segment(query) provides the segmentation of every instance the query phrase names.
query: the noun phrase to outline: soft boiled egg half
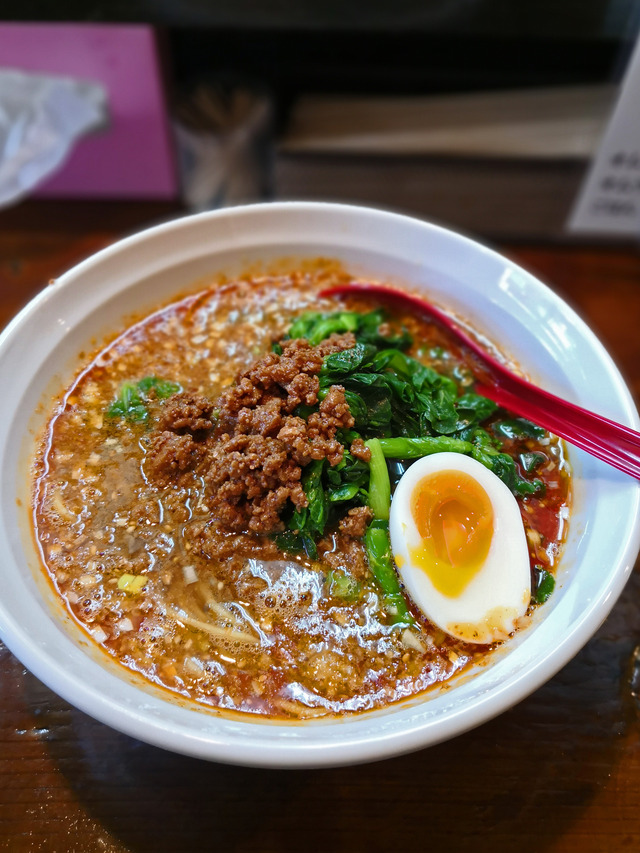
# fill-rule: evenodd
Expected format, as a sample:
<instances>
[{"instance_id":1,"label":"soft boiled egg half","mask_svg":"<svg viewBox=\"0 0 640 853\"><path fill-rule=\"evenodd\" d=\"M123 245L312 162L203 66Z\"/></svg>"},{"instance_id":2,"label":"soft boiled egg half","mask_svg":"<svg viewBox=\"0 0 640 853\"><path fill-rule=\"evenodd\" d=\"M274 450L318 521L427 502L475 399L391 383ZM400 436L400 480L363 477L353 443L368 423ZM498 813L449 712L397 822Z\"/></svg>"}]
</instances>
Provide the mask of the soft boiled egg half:
<instances>
[{"instance_id":1,"label":"soft boiled egg half","mask_svg":"<svg viewBox=\"0 0 640 853\"><path fill-rule=\"evenodd\" d=\"M393 554L401 579L414 602L430 621L451 636L467 642L489 644L506 639L517 627L517 622L527 611L531 594L530 566L527 542L519 507L508 487L492 472L474 459L460 454L444 452L425 457L412 464L399 481L392 500L390 514L390 535Z\"/></svg>"}]
</instances>

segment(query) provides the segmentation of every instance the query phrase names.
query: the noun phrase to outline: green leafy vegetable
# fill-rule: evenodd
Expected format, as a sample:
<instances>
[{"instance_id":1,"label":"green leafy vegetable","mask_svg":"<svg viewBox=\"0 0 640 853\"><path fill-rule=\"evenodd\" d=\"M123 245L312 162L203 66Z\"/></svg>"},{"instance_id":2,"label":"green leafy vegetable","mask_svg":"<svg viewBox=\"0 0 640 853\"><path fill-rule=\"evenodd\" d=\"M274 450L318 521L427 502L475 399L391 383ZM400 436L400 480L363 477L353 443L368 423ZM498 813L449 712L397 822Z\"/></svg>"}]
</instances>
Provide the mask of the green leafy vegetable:
<instances>
[{"instance_id":1,"label":"green leafy vegetable","mask_svg":"<svg viewBox=\"0 0 640 853\"><path fill-rule=\"evenodd\" d=\"M523 468L527 473L533 473L539 466L545 462L547 458L544 453L534 451L521 454L520 457L520 461Z\"/></svg>"},{"instance_id":2,"label":"green leafy vegetable","mask_svg":"<svg viewBox=\"0 0 640 853\"><path fill-rule=\"evenodd\" d=\"M304 552L310 559L315 560L318 556L317 548L313 537L308 534L298 531L287 530L276 535L275 541L279 549L285 552L296 553Z\"/></svg>"},{"instance_id":3,"label":"green leafy vegetable","mask_svg":"<svg viewBox=\"0 0 640 853\"><path fill-rule=\"evenodd\" d=\"M326 393L330 385L339 384L343 386L356 423L356 428L370 436L385 437L399 435L412 437L437 434L456 434L476 426L495 412L497 406L486 398L471 392L458 397L458 386L454 380L435 371L399 349L388 346L389 338L382 338L384 348L379 349L371 342L376 337L370 333L367 341L362 341L359 329L356 333L357 343L352 349L326 356L320 375L320 394ZM376 322L382 320L374 311Z\"/></svg>"},{"instance_id":4,"label":"green leafy vegetable","mask_svg":"<svg viewBox=\"0 0 640 853\"><path fill-rule=\"evenodd\" d=\"M541 604L547 601L555 589L555 578L549 572L539 565L534 565L534 587L532 593L532 599L535 604Z\"/></svg>"},{"instance_id":5,"label":"green leafy vegetable","mask_svg":"<svg viewBox=\"0 0 640 853\"><path fill-rule=\"evenodd\" d=\"M107 410L107 416L111 418L122 418L130 423L146 423L149 416L147 402L150 394L154 390L156 398L165 399L181 390L180 385L171 381L160 379L154 376L147 376L136 383L128 382L123 383L116 399L110 405Z\"/></svg>"},{"instance_id":6,"label":"green leafy vegetable","mask_svg":"<svg viewBox=\"0 0 640 853\"><path fill-rule=\"evenodd\" d=\"M471 392L468 392L458 398L456 405L459 416L461 420L468 419L468 426L482 422L486 420L494 414L498 407L494 402L482 396Z\"/></svg>"},{"instance_id":7,"label":"green leafy vegetable","mask_svg":"<svg viewBox=\"0 0 640 853\"><path fill-rule=\"evenodd\" d=\"M402 350L408 348L412 342L411 336L404 330L399 333L386 335L380 332L380 328L385 321L385 314L381 309L363 314L345 311L325 314L314 312L308 312L300 316L289 329L289 337L293 339L305 337L313 347L332 334L337 333L354 332L360 343L369 344L376 346L392 346Z\"/></svg>"},{"instance_id":8,"label":"green leafy vegetable","mask_svg":"<svg viewBox=\"0 0 640 853\"><path fill-rule=\"evenodd\" d=\"M160 379L154 376L148 376L139 381L137 385L139 391L147 398L153 389L157 397L161 399L165 399L171 396L181 390L180 385L172 381Z\"/></svg>"},{"instance_id":9,"label":"green leafy vegetable","mask_svg":"<svg viewBox=\"0 0 640 853\"><path fill-rule=\"evenodd\" d=\"M520 417L516 418L502 420L493 424L492 429L495 434L502 437L510 439L524 438L528 437L533 438L541 438L546 435L545 430L525 418Z\"/></svg>"},{"instance_id":10,"label":"green leafy vegetable","mask_svg":"<svg viewBox=\"0 0 640 853\"><path fill-rule=\"evenodd\" d=\"M336 312L332 314L325 314L310 312L300 316L289 330L289 337L293 339L305 337L313 347L334 333L354 332L358 327L360 315L354 312Z\"/></svg>"},{"instance_id":11,"label":"green leafy vegetable","mask_svg":"<svg viewBox=\"0 0 640 853\"><path fill-rule=\"evenodd\" d=\"M544 483L538 479L530 481L521 476L517 468L514 459L506 453L500 452L493 448L475 446L471 453L472 457L487 467L502 480L515 495L523 497L529 495L540 495L544 493L545 489Z\"/></svg>"},{"instance_id":12,"label":"green leafy vegetable","mask_svg":"<svg viewBox=\"0 0 640 853\"><path fill-rule=\"evenodd\" d=\"M324 360L321 375L323 379L327 379L333 384L331 378L334 374L340 376L354 371L372 361L373 357L376 353L376 348L368 344L358 343L352 348L328 355Z\"/></svg>"},{"instance_id":13,"label":"green leafy vegetable","mask_svg":"<svg viewBox=\"0 0 640 853\"><path fill-rule=\"evenodd\" d=\"M315 460L308 464L303 470L302 485L308 500L308 506L298 510L294 510L286 521L286 530L276 536L276 542L282 550L294 553L304 552L311 559L317 559L316 541L323 535L328 524L344 514L348 507L367 504L369 480L369 465L353 456L345 446L342 461L332 468L325 460ZM342 436L348 446L353 436Z\"/></svg>"},{"instance_id":14,"label":"green leafy vegetable","mask_svg":"<svg viewBox=\"0 0 640 853\"><path fill-rule=\"evenodd\" d=\"M328 495L330 503L334 503L352 500L359 493L359 486L355 483L345 483L333 489L328 489Z\"/></svg>"},{"instance_id":15,"label":"green leafy vegetable","mask_svg":"<svg viewBox=\"0 0 640 853\"><path fill-rule=\"evenodd\" d=\"M326 525L328 514L328 498L322 485L322 475L326 460L314 460L305 467L302 479L302 485L309 504L299 510L295 510L288 525L289 529L312 536L321 536Z\"/></svg>"},{"instance_id":16,"label":"green leafy vegetable","mask_svg":"<svg viewBox=\"0 0 640 853\"><path fill-rule=\"evenodd\" d=\"M123 418L130 422L145 422L148 418L148 411L138 390L137 386L131 383L124 383L121 387L120 391L116 400L112 402L107 411L107 415L112 418Z\"/></svg>"}]
</instances>

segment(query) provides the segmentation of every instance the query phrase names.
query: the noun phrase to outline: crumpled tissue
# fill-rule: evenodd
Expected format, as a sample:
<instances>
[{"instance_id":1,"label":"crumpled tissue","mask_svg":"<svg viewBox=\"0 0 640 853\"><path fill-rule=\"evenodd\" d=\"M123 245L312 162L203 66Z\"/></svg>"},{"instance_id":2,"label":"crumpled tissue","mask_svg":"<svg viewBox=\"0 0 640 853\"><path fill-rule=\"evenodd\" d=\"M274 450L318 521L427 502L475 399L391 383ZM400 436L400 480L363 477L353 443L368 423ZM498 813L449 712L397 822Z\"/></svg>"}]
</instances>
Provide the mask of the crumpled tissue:
<instances>
[{"instance_id":1,"label":"crumpled tissue","mask_svg":"<svg viewBox=\"0 0 640 853\"><path fill-rule=\"evenodd\" d=\"M0 69L0 207L8 206L26 195L62 165L81 136L108 124L107 96L104 87L97 83L58 76L28 73L10 69Z\"/></svg>"}]
</instances>

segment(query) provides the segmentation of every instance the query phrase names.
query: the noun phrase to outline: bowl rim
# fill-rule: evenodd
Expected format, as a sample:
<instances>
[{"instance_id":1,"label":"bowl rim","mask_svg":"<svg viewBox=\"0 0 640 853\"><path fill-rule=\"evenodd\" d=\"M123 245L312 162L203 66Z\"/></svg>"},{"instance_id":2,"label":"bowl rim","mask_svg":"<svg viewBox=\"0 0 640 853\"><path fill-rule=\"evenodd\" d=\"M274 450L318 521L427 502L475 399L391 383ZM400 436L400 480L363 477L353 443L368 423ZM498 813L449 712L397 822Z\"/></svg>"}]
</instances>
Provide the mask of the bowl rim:
<instances>
[{"instance_id":1,"label":"bowl rim","mask_svg":"<svg viewBox=\"0 0 640 853\"><path fill-rule=\"evenodd\" d=\"M35 648L22 627L16 623L0 598L0 635L8 647L36 676L67 701L113 728L152 744L191 756L232 763L270 767L310 767L333 766L377 760L438 743L476 727L511 707L533 692L562 668L585 644L610 612L630 575L640 544L640 486L638 482L630 511L636 517L618 560L617 569L603 595L583 614L563 641L560 650L552 649L537 662L533 669L514 677L477 703L472 715L464 708L454 710L434 727L433 722L404 727L401 731L386 731L368 740L349 736L350 722L364 715L339 718L331 723L344 735L333 742L309 743L294 739L264 743L258 732L264 730L265 723L243 722L239 726L257 730L234 742L213 738L198 730L176 732L175 727L155 718L150 725L143 708L122 708L109 696L96 696L94 691L58 663L54 655ZM452 230L404 215L366 207L319 202L279 202L223 209L182 217L147 228L106 247L72 267L55 281L55 291L74 287L74 283L107 260L158 237L206 222L225 220L240 222L243 217L260 216L272 217L280 212L308 213L319 212L351 217L416 224L455 243L461 241L468 250L478 251L520 273L542 290L553 306L570 317L591 349L604 364L614 382L616 398L624 410L627 424L637 430L640 423L630 392L613 360L594 333L565 301L536 277L494 250ZM51 290L44 288L10 322L0 336L0 360L9 340L46 304ZM286 730L299 729L300 724L276 723L268 725ZM281 242L296 242L283 234ZM393 705L383 713L394 713ZM314 725L303 724L309 732Z\"/></svg>"}]
</instances>

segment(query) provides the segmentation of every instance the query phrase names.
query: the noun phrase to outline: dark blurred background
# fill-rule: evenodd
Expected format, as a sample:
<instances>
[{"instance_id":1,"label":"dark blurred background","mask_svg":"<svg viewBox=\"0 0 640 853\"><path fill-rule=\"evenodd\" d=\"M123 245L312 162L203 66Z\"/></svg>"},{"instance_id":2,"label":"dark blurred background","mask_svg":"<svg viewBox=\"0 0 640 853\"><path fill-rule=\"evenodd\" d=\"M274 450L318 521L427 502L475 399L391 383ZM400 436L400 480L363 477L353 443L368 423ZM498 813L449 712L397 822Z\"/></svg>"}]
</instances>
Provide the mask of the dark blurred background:
<instances>
[{"instance_id":1,"label":"dark blurred background","mask_svg":"<svg viewBox=\"0 0 640 853\"><path fill-rule=\"evenodd\" d=\"M637 31L640 14L636 0L539 0L529 3L506 0L306 0L61 0L31 0L18 4L4 0L0 5L0 17L8 21L148 22L166 29L177 81L185 82L215 70L253 75L271 85L284 99L302 91L401 93L430 93L527 86L560 85L609 81L617 76Z\"/></svg>"},{"instance_id":2,"label":"dark blurred background","mask_svg":"<svg viewBox=\"0 0 640 853\"><path fill-rule=\"evenodd\" d=\"M612 106L640 26L640 4L635 0L357 0L111 0L28 0L20 4L1 1L0 16L4 21L150 24L155 30L169 112L197 133L213 132L222 142L221 174L236 170L247 173L230 186L215 174L210 187L202 188L203 161L216 155L195 151L199 140L178 138L183 187L182 200L188 210L262 199L322 199L364 203L408 211L491 239L576 240L565 226ZM229 151L230 130L250 121L259 151ZM233 101L238 90L268 101L268 117L248 119L253 107ZM189 180L201 189L184 189ZM185 162L193 174L185 179Z\"/></svg>"}]
</instances>

